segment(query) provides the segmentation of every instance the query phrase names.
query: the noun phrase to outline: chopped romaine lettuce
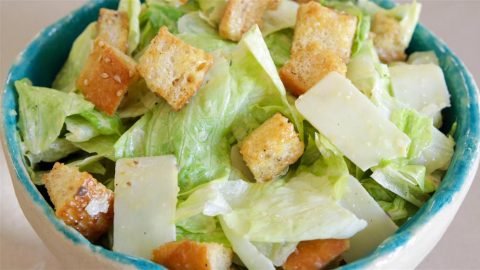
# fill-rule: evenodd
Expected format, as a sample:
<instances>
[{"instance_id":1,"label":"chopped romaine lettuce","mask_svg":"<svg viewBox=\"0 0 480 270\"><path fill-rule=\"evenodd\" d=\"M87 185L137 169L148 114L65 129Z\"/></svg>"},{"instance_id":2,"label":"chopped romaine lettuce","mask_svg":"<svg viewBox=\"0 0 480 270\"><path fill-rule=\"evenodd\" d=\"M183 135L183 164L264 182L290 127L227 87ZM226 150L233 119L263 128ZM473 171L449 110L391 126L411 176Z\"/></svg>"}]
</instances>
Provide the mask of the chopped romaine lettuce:
<instances>
[{"instance_id":1,"label":"chopped romaine lettuce","mask_svg":"<svg viewBox=\"0 0 480 270\"><path fill-rule=\"evenodd\" d=\"M141 10L141 4L139 0L121 0L119 4L118 9L120 11L126 12L128 14L129 22L128 45L128 53L131 54L135 51L140 41L140 28L139 17Z\"/></svg>"},{"instance_id":2,"label":"chopped romaine lettuce","mask_svg":"<svg viewBox=\"0 0 480 270\"><path fill-rule=\"evenodd\" d=\"M269 35L264 39L267 45L273 60L278 69L281 67L290 59L290 49L292 44L293 36L293 29L283 29L285 30L278 31Z\"/></svg>"},{"instance_id":3,"label":"chopped romaine lettuce","mask_svg":"<svg viewBox=\"0 0 480 270\"><path fill-rule=\"evenodd\" d=\"M454 140L449 136L448 137L441 132L437 128L432 127L432 139L430 144L421 152L420 156L413 161L414 164L424 165L426 168L428 174L429 174L437 170L447 170L454 152L454 148L455 144Z\"/></svg>"},{"instance_id":4,"label":"chopped romaine lettuce","mask_svg":"<svg viewBox=\"0 0 480 270\"><path fill-rule=\"evenodd\" d=\"M91 153L95 153L98 155L103 156L111 160L115 161L115 154L114 145L118 139L118 135L101 135L92 138L86 141L80 142L72 142L75 146L81 149L86 152Z\"/></svg>"},{"instance_id":5,"label":"chopped romaine lettuce","mask_svg":"<svg viewBox=\"0 0 480 270\"><path fill-rule=\"evenodd\" d=\"M65 93L52 89L32 86L31 82L26 79L15 81L15 86L19 95L19 119L18 124L22 138L27 150L31 153L36 155L47 150L50 146L59 136L67 116L81 113L93 110L93 104L84 100L82 97L72 93Z\"/></svg>"},{"instance_id":6,"label":"chopped romaine lettuce","mask_svg":"<svg viewBox=\"0 0 480 270\"><path fill-rule=\"evenodd\" d=\"M26 154L31 166L42 161L45 162L54 162L67 156L79 150L77 147L67 140L62 138L59 138L49 145L48 149L43 151L38 154L28 153Z\"/></svg>"},{"instance_id":7,"label":"chopped romaine lettuce","mask_svg":"<svg viewBox=\"0 0 480 270\"><path fill-rule=\"evenodd\" d=\"M76 89L76 82L92 50L93 46L93 42L97 34L97 28L96 23L91 23L77 38L74 42L71 49L68 57L64 65L60 71L57 75L52 85L52 88L57 89L61 91L68 92L74 92Z\"/></svg>"},{"instance_id":8,"label":"chopped romaine lettuce","mask_svg":"<svg viewBox=\"0 0 480 270\"><path fill-rule=\"evenodd\" d=\"M261 30L263 35L267 36L273 33L286 28L293 28L295 27L297 12L299 5L297 2L290 0L281 0L277 8L273 10L267 10L264 14L262 20Z\"/></svg>"},{"instance_id":9,"label":"chopped romaine lettuce","mask_svg":"<svg viewBox=\"0 0 480 270\"><path fill-rule=\"evenodd\" d=\"M145 80L140 80L129 86L127 94L124 98L117 112L121 118L131 118L141 116L149 111L159 102L160 98L156 94L149 90L146 85Z\"/></svg>"}]
</instances>

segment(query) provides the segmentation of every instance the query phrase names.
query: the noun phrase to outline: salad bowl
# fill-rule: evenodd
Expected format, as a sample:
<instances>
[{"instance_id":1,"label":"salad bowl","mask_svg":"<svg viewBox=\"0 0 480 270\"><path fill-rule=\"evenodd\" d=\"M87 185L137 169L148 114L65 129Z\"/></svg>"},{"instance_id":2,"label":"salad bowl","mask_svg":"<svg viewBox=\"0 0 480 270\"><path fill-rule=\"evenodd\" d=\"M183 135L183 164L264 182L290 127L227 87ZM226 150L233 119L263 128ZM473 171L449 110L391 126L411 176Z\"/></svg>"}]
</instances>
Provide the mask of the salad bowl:
<instances>
[{"instance_id":1,"label":"salad bowl","mask_svg":"<svg viewBox=\"0 0 480 270\"><path fill-rule=\"evenodd\" d=\"M81 268L120 269L164 269L163 267L146 260L111 251L92 244L76 231L57 219L54 212L30 178L22 158L21 144L17 134L17 96L14 86L14 81L27 77L31 79L34 85L49 86L64 62L74 40L90 22L95 21L100 7L115 8L118 2L114 0L99 0L90 2L42 31L19 56L11 68L1 96L0 123L0 136L17 198L27 219L48 248L66 266ZM454 136L456 147L451 164L439 188L426 204L393 235L386 240L374 251L364 258L342 267L342 269L410 269L416 267L433 248L440 239L455 216L471 185L478 167L480 130L478 96L478 89L471 75L454 53L437 37L423 26L418 24L408 51L435 51L440 61L451 96L452 107L444 111L445 126L450 126L455 122L457 126ZM375 1L385 8L393 6L393 1Z\"/></svg>"}]
</instances>

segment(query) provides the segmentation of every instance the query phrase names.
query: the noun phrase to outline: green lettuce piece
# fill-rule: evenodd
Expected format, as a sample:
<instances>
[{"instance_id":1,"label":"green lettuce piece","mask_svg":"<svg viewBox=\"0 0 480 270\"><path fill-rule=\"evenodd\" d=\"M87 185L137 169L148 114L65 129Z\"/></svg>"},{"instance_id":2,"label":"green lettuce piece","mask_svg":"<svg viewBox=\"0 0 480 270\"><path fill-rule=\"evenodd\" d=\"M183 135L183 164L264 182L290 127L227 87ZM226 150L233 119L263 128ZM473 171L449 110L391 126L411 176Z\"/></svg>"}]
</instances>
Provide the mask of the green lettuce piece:
<instances>
[{"instance_id":1,"label":"green lettuce piece","mask_svg":"<svg viewBox=\"0 0 480 270\"><path fill-rule=\"evenodd\" d=\"M19 119L18 124L22 138L27 150L33 154L38 154L47 150L50 146L59 136L67 116L82 113L93 109L93 104L84 100L82 97L72 93L66 93L48 88L32 86L31 82L26 79L15 81L15 85L19 98Z\"/></svg>"},{"instance_id":2,"label":"green lettuce piece","mask_svg":"<svg viewBox=\"0 0 480 270\"><path fill-rule=\"evenodd\" d=\"M120 135L123 133L124 129L121 119L117 115L109 116L102 112L95 110L90 110L80 113L79 115L88 121L92 126L98 130L100 134L104 135L108 135L115 134Z\"/></svg>"},{"instance_id":3,"label":"green lettuce piece","mask_svg":"<svg viewBox=\"0 0 480 270\"><path fill-rule=\"evenodd\" d=\"M432 130L433 124L431 118L421 115L415 111L411 109L400 109L392 112L390 119L398 128L408 135L411 140L410 144L407 159L414 159L419 157L422 151L430 145L432 141Z\"/></svg>"},{"instance_id":4,"label":"green lettuce piece","mask_svg":"<svg viewBox=\"0 0 480 270\"><path fill-rule=\"evenodd\" d=\"M120 106L117 113L120 118L131 118L141 116L149 111L159 102L160 98L156 94L149 90L146 85L145 80L139 80L131 85L128 89L128 94L124 97Z\"/></svg>"},{"instance_id":5,"label":"green lettuce piece","mask_svg":"<svg viewBox=\"0 0 480 270\"><path fill-rule=\"evenodd\" d=\"M227 179L230 173L231 165L229 160L231 139L229 133L234 130L241 130L248 122L248 130L252 130L277 112L282 112L285 116L295 119L286 98L285 90L257 26L246 34L238 46L232 54L230 62L221 57L216 57L214 63L205 80L207 82L180 112L174 112L166 102L162 101L149 113L143 117L121 137L115 147L117 158L139 154L150 156L172 154L176 156L180 166L179 183L182 192L187 191L203 183L216 179ZM239 141L249 132L245 131L233 139ZM141 133L140 139L131 136ZM255 114L258 110L264 113Z\"/></svg>"},{"instance_id":6,"label":"green lettuce piece","mask_svg":"<svg viewBox=\"0 0 480 270\"><path fill-rule=\"evenodd\" d=\"M261 30L264 36L267 36L282 29L291 28L295 27L297 12L300 5L296 2L291 0L281 0L276 9L271 10L267 10L264 14L262 20Z\"/></svg>"},{"instance_id":7,"label":"green lettuce piece","mask_svg":"<svg viewBox=\"0 0 480 270\"><path fill-rule=\"evenodd\" d=\"M267 45L273 60L278 69L281 67L290 59L290 49L292 45L293 37L293 29L283 29L285 30L278 31L269 35L264 39Z\"/></svg>"},{"instance_id":8,"label":"green lettuce piece","mask_svg":"<svg viewBox=\"0 0 480 270\"><path fill-rule=\"evenodd\" d=\"M381 168L374 170L371 176L374 180L384 187L402 198L420 208L424 202L430 197L425 191L425 175L426 171L424 166L399 164L393 161L392 163Z\"/></svg>"},{"instance_id":9,"label":"green lettuce piece","mask_svg":"<svg viewBox=\"0 0 480 270\"><path fill-rule=\"evenodd\" d=\"M141 4L139 0L121 0L119 4L118 9L120 11L126 12L128 14L129 22L128 45L128 53L131 54L135 51L140 41L140 30L139 17L141 10Z\"/></svg>"},{"instance_id":10,"label":"green lettuce piece","mask_svg":"<svg viewBox=\"0 0 480 270\"><path fill-rule=\"evenodd\" d=\"M179 19L177 24L179 33L184 34L188 33L191 34L204 34L214 36L218 36L217 30L201 17L200 12L192 12L183 16Z\"/></svg>"},{"instance_id":11,"label":"green lettuce piece","mask_svg":"<svg viewBox=\"0 0 480 270\"><path fill-rule=\"evenodd\" d=\"M177 241L187 239L202 242L210 242L222 244L227 247L230 247L230 243L223 232L217 218L203 215L199 214L190 218L182 220L176 224L177 229L176 233Z\"/></svg>"},{"instance_id":12,"label":"green lettuce piece","mask_svg":"<svg viewBox=\"0 0 480 270\"><path fill-rule=\"evenodd\" d=\"M92 155L94 156L89 156L85 158L78 159L67 164L67 165L74 166L78 167L80 171L103 175L106 173L106 169L100 161L104 159L104 157L100 155Z\"/></svg>"},{"instance_id":13,"label":"green lettuce piece","mask_svg":"<svg viewBox=\"0 0 480 270\"><path fill-rule=\"evenodd\" d=\"M402 220L409 217L410 215L409 211L407 210L406 201L399 197L395 197L393 201L391 202L380 201L378 202L381 207L386 211L393 221L395 221Z\"/></svg>"},{"instance_id":14,"label":"green lettuce piece","mask_svg":"<svg viewBox=\"0 0 480 270\"><path fill-rule=\"evenodd\" d=\"M79 150L78 148L66 139L59 138L54 141L46 150L38 154L26 153L26 155L32 166L37 163L42 162L40 161L47 162L54 162L67 156Z\"/></svg>"},{"instance_id":15,"label":"green lettuce piece","mask_svg":"<svg viewBox=\"0 0 480 270\"><path fill-rule=\"evenodd\" d=\"M101 156L105 157L111 160L115 161L115 153L114 146L119 137L116 135L101 135L93 138L87 141L81 142L72 142L75 146L81 149L86 152L90 153L94 153Z\"/></svg>"},{"instance_id":16,"label":"green lettuce piece","mask_svg":"<svg viewBox=\"0 0 480 270\"><path fill-rule=\"evenodd\" d=\"M177 22L186 12L174 6L168 5L168 4L152 2L147 5L147 8L142 11L140 15L140 22L141 30L139 46L138 45L137 51L141 51L148 46L150 42L157 34L161 26L166 26L172 34L178 34Z\"/></svg>"},{"instance_id":17,"label":"green lettuce piece","mask_svg":"<svg viewBox=\"0 0 480 270\"><path fill-rule=\"evenodd\" d=\"M73 115L66 118L65 122L66 128L69 132L65 136L68 141L73 142L82 142L87 141L96 136L100 135L100 132L89 122L81 116L77 115Z\"/></svg>"},{"instance_id":18,"label":"green lettuce piece","mask_svg":"<svg viewBox=\"0 0 480 270\"><path fill-rule=\"evenodd\" d=\"M226 0L198 0L199 7L202 12L204 16L212 26L217 26L217 25L220 21L223 15L224 11L225 8L228 1Z\"/></svg>"},{"instance_id":19,"label":"green lettuce piece","mask_svg":"<svg viewBox=\"0 0 480 270\"><path fill-rule=\"evenodd\" d=\"M86 29L80 34L74 42L71 49L68 57L64 65L60 71L57 75L52 85L52 88L62 91L67 92L72 92L76 91L76 81L80 74L87 60L89 55L93 48L93 42L97 34L97 27L95 22L88 25Z\"/></svg>"},{"instance_id":20,"label":"green lettuce piece","mask_svg":"<svg viewBox=\"0 0 480 270\"><path fill-rule=\"evenodd\" d=\"M206 34L197 34L183 33L178 35L178 37L188 44L197 48L199 48L208 52L213 52L220 49L228 52L235 48L235 43L228 41L223 39L218 36L213 36Z\"/></svg>"},{"instance_id":21,"label":"green lettuce piece","mask_svg":"<svg viewBox=\"0 0 480 270\"><path fill-rule=\"evenodd\" d=\"M436 128L432 128L432 138L431 142L421 153L418 158L412 161L412 163L425 166L428 174L438 170L442 170L443 171L447 170L451 160L454 153L455 142L451 136L447 136L442 133Z\"/></svg>"}]
</instances>

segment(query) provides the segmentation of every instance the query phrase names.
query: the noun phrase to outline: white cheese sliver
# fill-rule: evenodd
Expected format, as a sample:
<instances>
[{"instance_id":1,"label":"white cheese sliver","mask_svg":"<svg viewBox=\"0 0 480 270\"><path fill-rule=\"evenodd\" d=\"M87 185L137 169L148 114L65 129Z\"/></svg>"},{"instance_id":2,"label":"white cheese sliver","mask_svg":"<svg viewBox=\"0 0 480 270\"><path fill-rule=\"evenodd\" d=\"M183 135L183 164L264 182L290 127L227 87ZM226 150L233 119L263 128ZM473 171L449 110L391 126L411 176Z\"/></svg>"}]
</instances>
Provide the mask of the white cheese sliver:
<instances>
[{"instance_id":1,"label":"white cheese sliver","mask_svg":"<svg viewBox=\"0 0 480 270\"><path fill-rule=\"evenodd\" d=\"M410 141L408 137L383 115L375 105L365 96L346 78L333 71L307 92L298 98L295 104L298 110L318 131L329 139L343 154L364 171L379 164L382 159L387 160L406 156Z\"/></svg>"},{"instance_id":2,"label":"white cheese sliver","mask_svg":"<svg viewBox=\"0 0 480 270\"><path fill-rule=\"evenodd\" d=\"M176 237L175 223L174 223L178 191L178 184L177 179L178 171L175 156L160 156L158 157L148 157L120 159L116 162L115 183L114 223L113 250L131 255L151 259L153 249L167 242L175 241Z\"/></svg>"},{"instance_id":3,"label":"white cheese sliver","mask_svg":"<svg viewBox=\"0 0 480 270\"><path fill-rule=\"evenodd\" d=\"M402 103L408 107L416 110L426 116L433 116L444 108L450 106L450 97L443 73L439 66L432 64L423 64L419 65L397 65L389 68L393 88L394 96Z\"/></svg>"},{"instance_id":4,"label":"white cheese sliver","mask_svg":"<svg viewBox=\"0 0 480 270\"><path fill-rule=\"evenodd\" d=\"M348 263L364 257L376 248L387 238L395 233L398 228L396 225L380 206L360 183L357 179L350 175L348 185L340 203L341 205L355 214L359 218L367 221L367 227L350 238L350 249L341 255Z\"/></svg>"}]
</instances>

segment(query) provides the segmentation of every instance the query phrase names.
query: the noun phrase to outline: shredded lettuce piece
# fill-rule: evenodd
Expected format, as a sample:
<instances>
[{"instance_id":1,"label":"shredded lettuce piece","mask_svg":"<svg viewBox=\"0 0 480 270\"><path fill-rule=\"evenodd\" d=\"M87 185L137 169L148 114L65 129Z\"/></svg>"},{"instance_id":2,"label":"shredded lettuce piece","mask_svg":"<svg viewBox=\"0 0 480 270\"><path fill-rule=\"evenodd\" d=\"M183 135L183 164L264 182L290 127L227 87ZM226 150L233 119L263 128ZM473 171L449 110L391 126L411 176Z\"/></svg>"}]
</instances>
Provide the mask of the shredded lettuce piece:
<instances>
[{"instance_id":1,"label":"shredded lettuce piece","mask_svg":"<svg viewBox=\"0 0 480 270\"><path fill-rule=\"evenodd\" d=\"M224 11L225 8L228 1L226 0L198 0L198 2L200 9L204 15L204 16L212 26L217 26L217 25L220 21L223 15Z\"/></svg>"},{"instance_id":2,"label":"shredded lettuce piece","mask_svg":"<svg viewBox=\"0 0 480 270\"><path fill-rule=\"evenodd\" d=\"M118 135L100 135L83 142L72 142L75 146L81 149L86 152L91 153L95 153L98 155L103 156L113 161L116 160L115 156L114 145L118 139Z\"/></svg>"},{"instance_id":3,"label":"shredded lettuce piece","mask_svg":"<svg viewBox=\"0 0 480 270\"><path fill-rule=\"evenodd\" d=\"M408 135L411 140L408 152L407 159L413 159L418 158L423 150L431 144L432 140L432 125L433 127L432 119L422 116L413 110L407 109L401 109L393 111L390 118L393 123L401 130Z\"/></svg>"},{"instance_id":4,"label":"shredded lettuce piece","mask_svg":"<svg viewBox=\"0 0 480 270\"><path fill-rule=\"evenodd\" d=\"M120 106L117 113L120 118L131 118L141 116L151 110L161 99L146 86L145 80L140 80L129 86L128 90L128 94L124 97Z\"/></svg>"},{"instance_id":5,"label":"shredded lettuce piece","mask_svg":"<svg viewBox=\"0 0 480 270\"><path fill-rule=\"evenodd\" d=\"M290 59L290 49L292 45L293 37L293 29L283 29L285 30L278 31L269 35L265 37L265 41L267 45L273 60L278 69L281 67Z\"/></svg>"},{"instance_id":6,"label":"shredded lettuce piece","mask_svg":"<svg viewBox=\"0 0 480 270\"><path fill-rule=\"evenodd\" d=\"M281 0L277 8L273 10L267 10L264 14L262 20L261 30L263 35L266 36L283 29L295 27L297 12L299 5L297 2L290 0Z\"/></svg>"},{"instance_id":7,"label":"shredded lettuce piece","mask_svg":"<svg viewBox=\"0 0 480 270\"><path fill-rule=\"evenodd\" d=\"M52 88L62 91L67 92L72 92L76 91L76 81L80 74L87 60L89 55L93 48L93 42L97 34L97 27L95 21L94 23L89 24L85 30L77 37L73 44L68 57L65 63L60 71L57 75L52 85Z\"/></svg>"},{"instance_id":8,"label":"shredded lettuce piece","mask_svg":"<svg viewBox=\"0 0 480 270\"><path fill-rule=\"evenodd\" d=\"M31 82L26 79L15 81L15 86L19 95L19 119L18 124L22 138L27 150L33 154L38 154L50 148L50 146L59 136L67 116L81 113L89 111L93 109L93 104L84 100L82 97L72 93L66 93L48 88L32 86Z\"/></svg>"},{"instance_id":9,"label":"shredded lettuce piece","mask_svg":"<svg viewBox=\"0 0 480 270\"><path fill-rule=\"evenodd\" d=\"M26 153L27 158L32 166L42 161L45 162L54 162L67 156L79 150L77 147L67 140L62 138L59 138L49 145L48 149L45 150L38 154Z\"/></svg>"},{"instance_id":10,"label":"shredded lettuce piece","mask_svg":"<svg viewBox=\"0 0 480 270\"><path fill-rule=\"evenodd\" d=\"M131 54L135 51L140 41L140 26L139 17L141 10L141 4L139 0L121 0L119 4L118 9L120 11L126 12L128 16L129 20L128 46L128 53Z\"/></svg>"},{"instance_id":11,"label":"shredded lettuce piece","mask_svg":"<svg viewBox=\"0 0 480 270\"><path fill-rule=\"evenodd\" d=\"M176 224L177 229L176 234L176 241L187 239L202 242L211 242L218 243L222 244L227 247L230 247L231 245L225 235L216 217L211 217L200 214L180 221Z\"/></svg>"}]
</instances>

